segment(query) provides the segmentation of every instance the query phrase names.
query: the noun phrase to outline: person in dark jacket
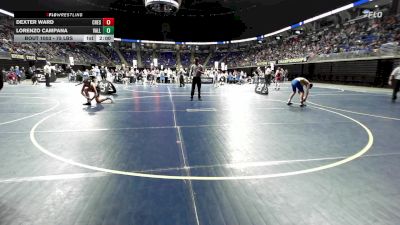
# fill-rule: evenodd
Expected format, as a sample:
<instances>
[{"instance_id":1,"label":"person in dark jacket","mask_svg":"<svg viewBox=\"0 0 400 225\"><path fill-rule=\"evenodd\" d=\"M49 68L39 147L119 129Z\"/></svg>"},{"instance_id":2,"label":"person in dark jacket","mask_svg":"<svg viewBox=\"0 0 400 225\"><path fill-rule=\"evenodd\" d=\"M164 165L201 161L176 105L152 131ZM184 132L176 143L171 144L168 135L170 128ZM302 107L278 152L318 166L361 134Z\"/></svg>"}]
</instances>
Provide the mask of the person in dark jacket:
<instances>
[{"instance_id":1,"label":"person in dark jacket","mask_svg":"<svg viewBox=\"0 0 400 225\"><path fill-rule=\"evenodd\" d=\"M193 100L193 98L195 90L196 85L197 85L198 91L198 98L200 102L201 100L201 77L203 73L204 75L204 69L202 65L200 64L199 63L199 58L196 57L195 59L195 63L190 67L190 72L189 74L193 77L191 95L191 100Z\"/></svg>"}]
</instances>

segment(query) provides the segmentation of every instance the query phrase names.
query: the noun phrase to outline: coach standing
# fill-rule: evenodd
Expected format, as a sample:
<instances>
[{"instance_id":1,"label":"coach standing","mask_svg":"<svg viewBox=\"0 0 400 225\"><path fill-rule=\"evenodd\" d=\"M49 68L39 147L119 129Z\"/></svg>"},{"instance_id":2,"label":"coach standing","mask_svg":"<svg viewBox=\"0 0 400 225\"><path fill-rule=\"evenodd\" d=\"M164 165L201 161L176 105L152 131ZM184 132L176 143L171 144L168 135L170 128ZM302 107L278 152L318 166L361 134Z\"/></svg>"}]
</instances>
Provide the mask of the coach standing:
<instances>
[{"instance_id":1,"label":"coach standing","mask_svg":"<svg viewBox=\"0 0 400 225\"><path fill-rule=\"evenodd\" d=\"M50 82L51 70L50 62L47 62L43 69L45 71L43 71L45 75L46 88L47 87L51 87Z\"/></svg>"},{"instance_id":2,"label":"coach standing","mask_svg":"<svg viewBox=\"0 0 400 225\"><path fill-rule=\"evenodd\" d=\"M195 90L195 86L197 85L198 89L198 98L200 102L201 100L201 77L203 73L204 75L204 69L202 65L200 64L199 63L199 58L196 57L195 59L195 63L190 67L190 72L189 74L193 77L191 93L191 101L193 101L193 98Z\"/></svg>"},{"instance_id":3,"label":"coach standing","mask_svg":"<svg viewBox=\"0 0 400 225\"><path fill-rule=\"evenodd\" d=\"M395 102L397 98L397 93L399 92L400 88L400 66L399 66L394 69L389 78L389 82L388 82L393 88L393 92L392 101Z\"/></svg>"}]
</instances>

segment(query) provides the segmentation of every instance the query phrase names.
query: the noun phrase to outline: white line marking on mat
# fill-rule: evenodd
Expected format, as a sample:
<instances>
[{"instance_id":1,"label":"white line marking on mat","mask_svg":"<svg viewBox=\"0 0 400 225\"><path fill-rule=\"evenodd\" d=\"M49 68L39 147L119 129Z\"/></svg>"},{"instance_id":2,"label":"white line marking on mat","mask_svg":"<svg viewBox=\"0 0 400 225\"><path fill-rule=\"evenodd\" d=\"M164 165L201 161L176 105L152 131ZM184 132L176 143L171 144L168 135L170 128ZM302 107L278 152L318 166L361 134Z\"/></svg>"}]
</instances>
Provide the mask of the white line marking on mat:
<instances>
[{"instance_id":1,"label":"white line marking on mat","mask_svg":"<svg viewBox=\"0 0 400 225\"><path fill-rule=\"evenodd\" d=\"M181 130L182 129L178 126L177 125L176 115L175 108L176 110L175 104L173 101L172 94L170 89L168 86L168 90L170 98L170 99L173 109L174 125L177 130L178 135L177 142L181 151L182 158L185 172L186 172L187 176L191 176L190 171L187 163L184 149L183 140ZM195 194L193 189L192 182L191 180L188 181L190 196L191 194L191 199L193 204L193 208L196 220L197 225L200 225L197 209Z\"/></svg>"},{"instance_id":2,"label":"white line marking on mat","mask_svg":"<svg viewBox=\"0 0 400 225\"><path fill-rule=\"evenodd\" d=\"M361 115L366 116L378 118L390 120L400 121L400 118L397 118L384 116L372 114L358 112L347 110L339 108L332 107L318 104L317 103L309 102L310 104L323 108L345 112L353 114Z\"/></svg>"},{"instance_id":3,"label":"white line marking on mat","mask_svg":"<svg viewBox=\"0 0 400 225\"><path fill-rule=\"evenodd\" d=\"M187 112L214 112L218 111L214 108L201 108L197 109L186 109Z\"/></svg>"},{"instance_id":4,"label":"white line marking on mat","mask_svg":"<svg viewBox=\"0 0 400 225\"><path fill-rule=\"evenodd\" d=\"M70 180L74 179L91 178L109 176L115 175L113 174L105 172L93 172L91 173L63 174L57 175L34 176L32 177L22 177L12 178L0 179L0 183L17 183L26 182L47 181ZM259 167L279 165L284 164L288 164L300 162L324 161L331 160L342 159L347 157L343 156L341 157L319 158L312 159L292 160L279 161L259 162L247 163L227 164L207 165L188 167L191 169L212 168L216 167L237 168L241 169L251 167ZM147 172L158 172L177 171L187 169L187 168L178 168L167 168L153 169L137 171L142 173ZM400 152L396 152L392 153L386 153L366 155L359 157L362 158L372 158L381 157L396 156L400 156Z\"/></svg>"},{"instance_id":5,"label":"white line marking on mat","mask_svg":"<svg viewBox=\"0 0 400 225\"><path fill-rule=\"evenodd\" d=\"M350 162L358 158L368 152L371 148L374 142L374 136L369 128L359 121L346 115L325 108L317 107L312 107L314 108L344 117L357 124L364 130L368 138L366 145L355 153L346 158L339 161L324 165L301 170L269 174L255 175L229 176L181 176L163 175L144 173L140 173L104 168L81 163L71 159L65 158L52 152L40 145L36 138L35 134L36 130L42 123L50 118L67 111L63 110L51 114L42 119L34 125L30 131L30 139L33 145L40 151L50 157L68 164L100 172L106 172L121 175L155 179L178 180L182 180L187 181L191 180L202 181L217 181L240 180L266 179L271 178L286 177L317 172L337 167ZM285 102L278 100L269 100L272 101Z\"/></svg>"}]
</instances>

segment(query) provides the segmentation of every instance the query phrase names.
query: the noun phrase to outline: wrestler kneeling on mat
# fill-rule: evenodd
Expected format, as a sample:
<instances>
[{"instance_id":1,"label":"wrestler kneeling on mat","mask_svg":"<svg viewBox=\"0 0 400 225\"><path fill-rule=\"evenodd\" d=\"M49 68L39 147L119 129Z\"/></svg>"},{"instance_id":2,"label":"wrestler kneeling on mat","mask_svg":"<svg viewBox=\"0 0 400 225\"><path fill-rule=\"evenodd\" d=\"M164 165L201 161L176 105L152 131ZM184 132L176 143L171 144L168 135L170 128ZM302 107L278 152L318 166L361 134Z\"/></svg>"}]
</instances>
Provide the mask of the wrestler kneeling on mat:
<instances>
[{"instance_id":1,"label":"wrestler kneeling on mat","mask_svg":"<svg viewBox=\"0 0 400 225\"><path fill-rule=\"evenodd\" d=\"M295 94L297 89L300 95L300 105L301 107L305 106L304 103L305 103L307 99L309 94L309 90L312 89L313 85L313 84L306 79L301 77L299 77L292 80L291 84L293 92L290 96L288 101L287 105L292 105L291 101ZM303 85L306 89L305 93L303 87Z\"/></svg>"},{"instance_id":2,"label":"wrestler kneeling on mat","mask_svg":"<svg viewBox=\"0 0 400 225\"><path fill-rule=\"evenodd\" d=\"M99 104L105 101L110 100L111 103L113 103L113 99L109 97L108 97L104 99L100 99L100 96L99 89L95 83L96 82L92 82L90 79L86 78L83 82L83 86L81 92L82 95L87 99L87 103L86 103L82 105L90 106L93 99L96 99L96 102ZM89 92L93 92L94 94L94 95L91 99Z\"/></svg>"}]
</instances>

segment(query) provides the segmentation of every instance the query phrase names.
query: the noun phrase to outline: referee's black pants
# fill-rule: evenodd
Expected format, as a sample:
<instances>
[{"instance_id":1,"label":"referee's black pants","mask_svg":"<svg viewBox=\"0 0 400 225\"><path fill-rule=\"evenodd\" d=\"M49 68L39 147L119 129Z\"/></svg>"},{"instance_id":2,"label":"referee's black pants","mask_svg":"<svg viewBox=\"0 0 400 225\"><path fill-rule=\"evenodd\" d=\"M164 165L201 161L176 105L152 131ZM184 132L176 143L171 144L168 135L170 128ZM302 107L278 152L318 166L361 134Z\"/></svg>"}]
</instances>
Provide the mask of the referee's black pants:
<instances>
[{"instance_id":1,"label":"referee's black pants","mask_svg":"<svg viewBox=\"0 0 400 225\"><path fill-rule=\"evenodd\" d=\"M50 75L46 73L45 76L45 80L47 88L48 87L50 87Z\"/></svg>"},{"instance_id":2,"label":"referee's black pants","mask_svg":"<svg viewBox=\"0 0 400 225\"><path fill-rule=\"evenodd\" d=\"M191 94L191 98L193 98L195 90L196 85L197 85L198 91L198 97L200 100L201 96L201 78L199 77L193 77L192 86Z\"/></svg>"},{"instance_id":3,"label":"referee's black pants","mask_svg":"<svg viewBox=\"0 0 400 225\"><path fill-rule=\"evenodd\" d=\"M393 94L392 99L395 100L397 99L397 93L399 92L400 88L400 80L395 79L393 82Z\"/></svg>"},{"instance_id":4,"label":"referee's black pants","mask_svg":"<svg viewBox=\"0 0 400 225\"><path fill-rule=\"evenodd\" d=\"M3 87L4 83L4 78L2 72L0 72L0 91Z\"/></svg>"}]
</instances>

